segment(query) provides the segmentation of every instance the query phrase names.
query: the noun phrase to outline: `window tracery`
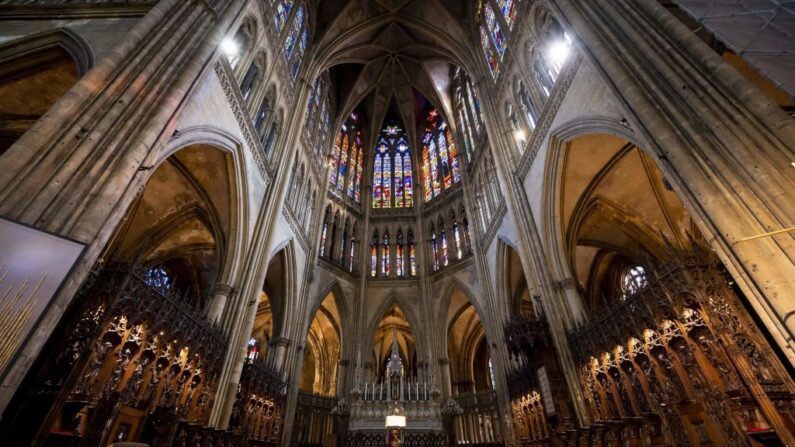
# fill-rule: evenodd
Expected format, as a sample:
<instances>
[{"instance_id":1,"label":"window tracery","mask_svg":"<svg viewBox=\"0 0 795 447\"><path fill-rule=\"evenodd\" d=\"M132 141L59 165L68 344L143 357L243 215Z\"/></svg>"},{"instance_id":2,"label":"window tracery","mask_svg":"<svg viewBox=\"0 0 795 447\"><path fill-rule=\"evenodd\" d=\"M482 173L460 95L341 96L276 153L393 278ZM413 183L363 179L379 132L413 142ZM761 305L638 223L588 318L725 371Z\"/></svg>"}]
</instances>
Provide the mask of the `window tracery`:
<instances>
[{"instance_id":1,"label":"window tracery","mask_svg":"<svg viewBox=\"0 0 795 447\"><path fill-rule=\"evenodd\" d=\"M636 265L626 268L622 274L620 286L623 293L622 299L637 293L648 285L648 277L645 268L639 265Z\"/></svg>"},{"instance_id":2,"label":"window tracery","mask_svg":"<svg viewBox=\"0 0 795 447\"><path fill-rule=\"evenodd\" d=\"M431 108L426 114L422 144L423 179L425 191L424 196L426 202L440 195L442 191L451 188L454 184L459 182L461 177L457 149L452 137L452 133L444 119L435 108Z\"/></svg>"},{"instance_id":3,"label":"window tracery","mask_svg":"<svg viewBox=\"0 0 795 447\"><path fill-rule=\"evenodd\" d=\"M386 126L381 132L375 150L373 178L373 208L408 208L413 206L413 179L411 159L411 151L407 139L405 131L394 124Z\"/></svg>"},{"instance_id":4,"label":"window tracery","mask_svg":"<svg viewBox=\"0 0 795 447\"><path fill-rule=\"evenodd\" d=\"M478 10L479 30L481 48L493 78L498 78L500 67L508 46L509 34L516 20L517 0L481 0Z\"/></svg>"},{"instance_id":5,"label":"window tracery","mask_svg":"<svg viewBox=\"0 0 795 447\"><path fill-rule=\"evenodd\" d=\"M482 121L479 101L469 78L460 68L454 75L455 91L455 97L454 108L457 110L456 117L458 128L461 133L465 148L465 152L469 161L473 161L473 156L477 149L476 146L482 132Z\"/></svg>"},{"instance_id":6,"label":"window tracery","mask_svg":"<svg viewBox=\"0 0 795 447\"><path fill-rule=\"evenodd\" d=\"M306 17L306 9L302 3L296 9L290 25L290 28L284 42L284 56L290 68L290 72L293 79L296 78L302 62L304 54L308 45L309 33Z\"/></svg>"},{"instance_id":7,"label":"window tracery","mask_svg":"<svg viewBox=\"0 0 795 447\"><path fill-rule=\"evenodd\" d=\"M276 11L274 16L274 20L277 32L280 32L284 27L287 22L291 9L293 5L293 0L279 0L276 7Z\"/></svg>"},{"instance_id":8,"label":"window tracery","mask_svg":"<svg viewBox=\"0 0 795 447\"><path fill-rule=\"evenodd\" d=\"M331 186L331 191L336 195L342 198L346 195L357 203L361 202L361 186L363 163L363 147L359 119L357 113L352 113L338 134L331 154L328 180Z\"/></svg>"},{"instance_id":9,"label":"window tracery","mask_svg":"<svg viewBox=\"0 0 795 447\"><path fill-rule=\"evenodd\" d=\"M166 293L170 291L173 285L173 278L169 271L164 266L160 266L156 267L153 267L147 270L144 277L144 283L162 293Z\"/></svg>"}]
</instances>

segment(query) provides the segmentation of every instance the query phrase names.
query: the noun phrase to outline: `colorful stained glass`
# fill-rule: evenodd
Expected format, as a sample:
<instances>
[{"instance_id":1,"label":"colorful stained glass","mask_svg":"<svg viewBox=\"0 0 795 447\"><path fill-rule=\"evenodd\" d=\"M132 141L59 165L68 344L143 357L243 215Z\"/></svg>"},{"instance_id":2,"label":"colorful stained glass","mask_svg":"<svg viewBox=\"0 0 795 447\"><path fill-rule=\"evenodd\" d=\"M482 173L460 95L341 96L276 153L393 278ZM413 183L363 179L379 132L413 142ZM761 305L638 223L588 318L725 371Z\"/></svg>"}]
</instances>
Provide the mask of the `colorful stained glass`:
<instances>
[{"instance_id":1,"label":"colorful stained glass","mask_svg":"<svg viewBox=\"0 0 795 447\"><path fill-rule=\"evenodd\" d=\"M504 18L506 23L508 24L508 28L512 30L516 17L516 2L513 0L497 0L497 5L499 6L501 13Z\"/></svg>"},{"instance_id":2,"label":"colorful stained glass","mask_svg":"<svg viewBox=\"0 0 795 447\"><path fill-rule=\"evenodd\" d=\"M461 259L463 254L460 235L458 223L454 223L453 226L454 237L456 248L457 259Z\"/></svg>"},{"instance_id":3,"label":"colorful stained glass","mask_svg":"<svg viewBox=\"0 0 795 447\"><path fill-rule=\"evenodd\" d=\"M423 180L425 192L424 196L426 202L430 200L433 196L433 186L431 181L430 162L430 158L428 144L424 144L422 152L423 166Z\"/></svg>"},{"instance_id":4,"label":"colorful stained glass","mask_svg":"<svg viewBox=\"0 0 795 447\"><path fill-rule=\"evenodd\" d=\"M500 59L503 59L506 49L506 40L491 4L487 1L484 1L484 19L491 36L493 42Z\"/></svg>"},{"instance_id":5,"label":"colorful stained glass","mask_svg":"<svg viewBox=\"0 0 795 447\"><path fill-rule=\"evenodd\" d=\"M423 169L423 177L425 189L424 197L427 202L440 194L443 190L451 187L461 179L460 166L455 145L452 138L452 134L446 122L434 108L427 114L425 132L423 139L423 151L422 155Z\"/></svg>"},{"instance_id":6,"label":"colorful stained glass","mask_svg":"<svg viewBox=\"0 0 795 447\"><path fill-rule=\"evenodd\" d=\"M290 29L284 43L285 57L289 62L299 41L301 32L303 26L304 10L303 6L299 6L296 11L296 15L291 23Z\"/></svg>"},{"instance_id":7,"label":"colorful stained glass","mask_svg":"<svg viewBox=\"0 0 795 447\"><path fill-rule=\"evenodd\" d=\"M395 154L394 167L394 186L395 208L402 207L404 203L403 169L403 161L402 154L399 152Z\"/></svg>"},{"instance_id":8,"label":"colorful stained glass","mask_svg":"<svg viewBox=\"0 0 795 447\"><path fill-rule=\"evenodd\" d=\"M412 235L409 238L409 258L410 272L411 276L417 276L416 259L416 247Z\"/></svg>"},{"instance_id":9,"label":"colorful stained glass","mask_svg":"<svg viewBox=\"0 0 795 447\"><path fill-rule=\"evenodd\" d=\"M355 186L355 178L357 170L357 166L356 163L358 159L358 152L360 148L354 144L351 150L351 159L349 168L347 188L347 196L353 198L354 194Z\"/></svg>"},{"instance_id":10,"label":"colorful stained glass","mask_svg":"<svg viewBox=\"0 0 795 447\"><path fill-rule=\"evenodd\" d=\"M439 256L437 238L435 231L432 228L431 241L431 245L433 260L433 270L435 271L439 270Z\"/></svg>"},{"instance_id":11,"label":"colorful stained glass","mask_svg":"<svg viewBox=\"0 0 795 447\"><path fill-rule=\"evenodd\" d=\"M383 155L383 163L382 186L383 195L381 204L383 208L391 208L391 195L392 167L390 155L388 152Z\"/></svg>"},{"instance_id":12,"label":"colorful stained glass","mask_svg":"<svg viewBox=\"0 0 795 447\"><path fill-rule=\"evenodd\" d=\"M280 0L277 6L276 13L274 19L277 31L281 31L287 21L293 4L293 0Z\"/></svg>"},{"instance_id":13,"label":"colorful stained glass","mask_svg":"<svg viewBox=\"0 0 795 447\"><path fill-rule=\"evenodd\" d=\"M452 186L452 177L450 172L448 151L447 146L447 141L443 131L438 133L437 137L438 145L438 150L440 161L440 178L443 180L445 189ZM443 120L441 125L444 125Z\"/></svg>"},{"instance_id":14,"label":"colorful stained glass","mask_svg":"<svg viewBox=\"0 0 795 447\"><path fill-rule=\"evenodd\" d=\"M443 266L447 266L449 263L448 250L448 246L446 232L443 228L441 231L441 249L442 247L441 256L441 261Z\"/></svg>"},{"instance_id":15,"label":"colorful stained glass","mask_svg":"<svg viewBox=\"0 0 795 447\"><path fill-rule=\"evenodd\" d=\"M386 277L390 275L390 244L389 235L386 231L383 236L382 247L382 268L381 266L382 276Z\"/></svg>"},{"instance_id":16,"label":"colorful stained glass","mask_svg":"<svg viewBox=\"0 0 795 447\"><path fill-rule=\"evenodd\" d=\"M341 148L341 144L342 132L337 137L334 147L332 149L331 157L329 163L329 176L328 180L331 185L336 185L337 177L337 171L339 163Z\"/></svg>"},{"instance_id":17,"label":"colorful stained glass","mask_svg":"<svg viewBox=\"0 0 795 447\"><path fill-rule=\"evenodd\" d=\"M371 242L370 252L371 260L370 265L371 269L370 273L372 277L375 277L377 273L378 257L378 234L376 231Z\"/></svg>"},{"instance_id":18,"label":"colorful stained glass","mask_svg":"<svg viewBox=\"0 0 795 447\"><path fill-rule=\"evenodd\" d=\"M405 263L404 252L403 235L401 231L398 231L396 241L396 276L400 277L404 276L404 265Z\"/></svg>"},{"instance_id":19,"label":"colorful stained glass","mask_svg":"<svg viewBox=\"0 0 795 447\"><path fill-rule=\"evenodd\" d=\"M325 252L327 236L328 224L327 220L323 222L321 237L320 250L320 257L321 257L325 256Z\"/></svg>"},{"instance_id":20,"label":"colorful stained glass","mask_svg":"<svg viewBox=\"0 0 795 447\"><path fill-rule=\"evenodd\" d=\"M481 44L487 64L494 78L498 77L500 66L499 68L500 62L490 40L488 32L482 24L480 27L480 36Z\"/></svg>"},{"instance_id":21,"label":"colorful stained glass","mask_svg":"<svg viewBox=\"0 0 795 447\"><path fill-rule=\"evenodd\" d=\"M381 208L383 200L382 187L382 154L377 152L375 156L374 163L373 186L373 208Z\"/></svg>"},{"instance_id":22,"label":"colorful stained glass","mask_svg":"<svg viewBox=\"0 0 795 447\"><path fill-rule=\"evenodd\" d=\"M344 135L342 144L340 148L340 155L338 171L337 175L336 188L337 193L343 191L345 184L345 180L348 167L349 159L350 146L349 135Z\"/></svg>"},{"instance_id":23,"label":"colorful stained glass","mask_svg":"<svg viewBox=\"0 0 795 447\"><path fill-rule=\"evenodd\" d=\"M361 186L363 167L363 155L364 151L362 146L357 136L357 144L360 148L359 152L358 150L357 168L355 184L354 193L354 198L357 203L360 203L361 199Z\"/></svg>"},{"instance_id":24,"label":"colorful stained glass","mask_svg":"<svg viewBox=\"0 0 795 447\"><path fill-rule=\"evenodd\" d=\"M448 153L450 160L450 167L453 180L453 183L456 183L460 181L460 167L456 148L455 144L453 140L452 133L449 128L446 128L444 133L448 148Z\"/></svg>"},{"instance_id":25,"label":"colorful stained glass","mask_svg":"<svg viewBox=\"0 0 795 447\"><path fill-rule=\"evenodd\" d=\"M381 132L375 151L377 159L374 163L373 184L373 208L401 208L413 206L413 194L410 190L413 185L410 157L410 148L406 140L405 131L395 125L386 125Z\"/></svg>"},{"instance_id":26,"label":"colorful stained glass","mask_svg":"<svg viewBox=\"0 0 795 447\"><path fill-rule=\"evenodd\" d=\"M413 207L413 182L412 171L411 156L407 152L404 156L403 165L403 176L404 196L404 200L403 207Z\"/></svg>"}]
</instances>

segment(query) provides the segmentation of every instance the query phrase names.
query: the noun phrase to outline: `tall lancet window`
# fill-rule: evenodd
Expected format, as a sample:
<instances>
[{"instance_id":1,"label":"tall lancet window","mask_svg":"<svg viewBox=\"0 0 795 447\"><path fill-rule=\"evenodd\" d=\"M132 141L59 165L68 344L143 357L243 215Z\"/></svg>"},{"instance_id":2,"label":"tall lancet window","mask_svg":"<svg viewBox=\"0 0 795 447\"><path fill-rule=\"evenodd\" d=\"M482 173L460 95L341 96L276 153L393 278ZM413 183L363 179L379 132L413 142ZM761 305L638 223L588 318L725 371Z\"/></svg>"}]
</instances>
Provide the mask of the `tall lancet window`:
<instances>
[{"instance_id":1,"label":"tall lancet window","mask_svg":"<svg viewBox=\"0 0 795 447\"><path fill-rule=\"evenodd\" d=\"M354 112L342 127L336 139L329 161L329 170L328 179L331 191L340 197L346 196L354 200L358 203L361 199L361 189L363 154L362 139L358 115Z\"/></svg>"},{"instance_id":2,"label":"tall lancet window","mask_svg":"<svg viewBox=\"0 0 795 447\"><path fill-rule=\"evenodd\" d=\"M391 124L384 127L379 136L375 150L373 169L373 208L407 208L413 206L413 182L411 156L411 152L405 132L402 128L395 124Z\"/></svg>"},{"instance_id":3,"label":"tall lancet window","mask_svg":"<svg viewBox=\"0 0 795 447\"><path fill-rule=\"evenodd\" d=\"M457 150L450 130L446 122L433 107L427 112L424 124L424 131L422 143L423 178L425 191L424 196L426 202L439 195L443 190L451 187L460 181L461 176Z\"/></svg>"},{"instance_id":4,"label":"tall lancet window","mask_svg":"<svg viewBox=\"0 0 795 447\"><path fill-rule=\"evenodd\" d=\"M407 234L408 243L408 247L409 253L408 252L409 262L409 272L411 276L416 276L417 274L416 252L416 248L413 233L410 229Z\"/></svg>"},{"instance_id":5,"label":"tall lancet window","mask_svg":"<svg viewBox=\"0 0 795 447\"><path fill-rule=\"evenodd\" d=\"M513 27L516 20L519 0L481 0L479 5L478 16L480 39L481 47L487 63L494 78L499 75L500 66L506 52L509 38L508 34Z\"/></svg>"},{"instance_id":6,"label":"tall lancet window","mask_svg":"<svg viewBox=\"0 0 795 447\"><path fill-rule=\"evenodd\" d=\"M390 239L388 230L385 230L384 232L382 244L382 251L381 268L382 276L388 277L390 274Z\"/></svg>"},{"instance_id":7,"label":"tall lancet window","mask_svg":"<svg viewBox=\"0 0 795 447\"><path fill-rule=\"evenodd\" d=\"M431 229L431 246L433 266L433 270L435 271L439 270L440 266L439 259L438 242L435 228L432 224Z\"/></svg>"},{"instance_id":8,"label":"tall lancet window","mask_svg":"<svg viewBox=\"0 0 795 447\"><path fill-rule=\"evenodd\" d=\"M306 10L303 5L299 5L296 9L290 25L289 31L284 42L284 56L290 68L292 77L295 78L302 62L304 53L308 44L309 35L306 17Z\"/></svg>"},{"instance_id":9,"label":"tall lancet window","mask_svg":"<svg viewBox=\"0 0 795 447\"><path fill-rule=\"evenodd\" d=\"M372 237L370 248L370 273L371 277L375 277L377 273L378 259L378 252L379 242L378 233L376 230Z\"/></svg>"},{"instance_id":10,"label":"tall lancet window","mask_svg":"<svg viewBox=\"0 0 795 447\"><path fill-rule=\"evenodd\" d=\"M277 31L281 31L285 25L289 17L290 12L294 3L293 0L279 0L277 5L275 14L274 19Z\"/></svg>"},{"instance_id":11,"label":"tall lancet window","mask_svg":"<svg viewBox=\"0 0 795 447\"><path fill-rule=\"evenodd\" d=\"M405 264L404 243L404 239L402 230L398 230L396 237L396 261L395 265L396 275L399 277L403 277L405 274Z\"/></svg>"}]
</instances>

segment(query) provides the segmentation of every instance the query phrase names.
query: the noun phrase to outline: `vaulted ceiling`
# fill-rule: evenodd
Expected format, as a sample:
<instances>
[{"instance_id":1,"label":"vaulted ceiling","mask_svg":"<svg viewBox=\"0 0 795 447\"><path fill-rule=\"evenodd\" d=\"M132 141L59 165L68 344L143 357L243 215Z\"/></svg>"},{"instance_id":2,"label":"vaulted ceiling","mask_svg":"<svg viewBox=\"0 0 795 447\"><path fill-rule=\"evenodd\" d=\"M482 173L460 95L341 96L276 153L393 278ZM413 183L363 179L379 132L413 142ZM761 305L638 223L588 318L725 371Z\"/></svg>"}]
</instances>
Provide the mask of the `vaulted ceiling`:
<instances>
[{"instance_id":1,"label":"vaulted ceiling","mask_svg":"<svg viewBox=\"0 0 795 447\"><path fill-rule=\"evenodd\" d=\"M315 73L319 74L328 69L335 94L336 128L340 125L352 111L357 110L367 124L368 146L372 145L391 106L397 109L412 141L417 139L416 131L424 108L429 103L450 115L450 79L456 67L472 67L477 54L473 52L471 26L476 2L463 0L319 0L315 7L314 57Z\"/></svg>"}]
</instances>

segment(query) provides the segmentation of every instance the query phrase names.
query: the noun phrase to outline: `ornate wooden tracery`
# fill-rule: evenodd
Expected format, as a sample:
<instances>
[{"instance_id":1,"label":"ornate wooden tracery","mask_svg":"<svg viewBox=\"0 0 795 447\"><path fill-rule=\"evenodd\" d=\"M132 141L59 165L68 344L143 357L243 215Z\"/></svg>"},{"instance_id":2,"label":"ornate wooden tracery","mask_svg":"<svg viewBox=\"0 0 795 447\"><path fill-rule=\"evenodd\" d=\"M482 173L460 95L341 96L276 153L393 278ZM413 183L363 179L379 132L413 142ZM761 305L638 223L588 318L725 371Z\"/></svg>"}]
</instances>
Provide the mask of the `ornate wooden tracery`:
<instances>
[{"instance_id":1,"label":"ornate wooden tracery","mask_svg":"<svg viewBox=\"0 0 795 447\"><path fill-rule=\"evenodd\" d=\"M793 406L795 385L745 310L722 267L709 249L693 243L694 248L688 253L672 252L665 261L651 263L650 276L646 287L611 304L586 323L567 334L579 367L579 377L594 425L605 427L599 435L617 439L628 435L620 429L611 431L608 424L612 421L630 422L642 417L645 435L655 445L665 443L684 446L708 443L731 446L749 445L749 438L776 438L786 444L792 444L795 425Z\"/></svg>"},{"instance_id":2,"label":"ornate wooden tracery","mask_svg":"<svg viewBox=\"0 0 795 447\"><path fill-rule=\"evenodd\" d=\"M53 356L47 361L29 395L35 396L26 409L34 413L18 412L17 419L34 416L35 411L50 408L37 436L40 441L60 437L74 438L81 445L92 446L117 441L145 440L153 445L171 445L179 421L204 425L209 416L227 343L221 332L198 313L185 295L149 285L142 274L123 269L108 269L92 276L79 293L80 308L61 339L52 342Z\"/></svg>"}]
</instances>

